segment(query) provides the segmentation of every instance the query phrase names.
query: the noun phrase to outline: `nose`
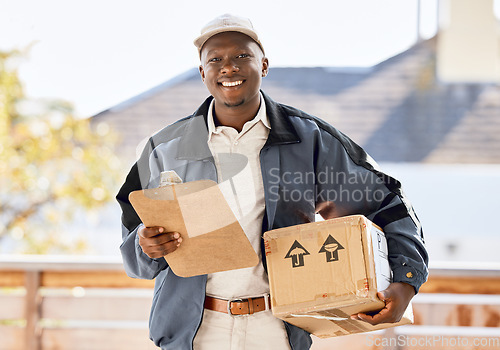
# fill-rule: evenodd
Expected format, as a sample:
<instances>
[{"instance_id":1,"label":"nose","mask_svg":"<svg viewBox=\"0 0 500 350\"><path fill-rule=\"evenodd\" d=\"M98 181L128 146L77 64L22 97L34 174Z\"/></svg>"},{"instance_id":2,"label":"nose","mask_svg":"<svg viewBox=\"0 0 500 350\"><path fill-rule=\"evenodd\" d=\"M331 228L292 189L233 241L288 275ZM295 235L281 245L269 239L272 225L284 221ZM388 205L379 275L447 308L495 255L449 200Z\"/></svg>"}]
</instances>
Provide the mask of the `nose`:
<instances>
[{"instance_id":1,"label":"nose","mask_svg":"<svg viewBox=\"0 0 500 350\"><path fill-rule=\"evenodd\" d=\"M230 59L226 59L223 63L221 69L221 74L229 74L239 72L239 67L234 60Z\"/></svg>"}]
</instances>

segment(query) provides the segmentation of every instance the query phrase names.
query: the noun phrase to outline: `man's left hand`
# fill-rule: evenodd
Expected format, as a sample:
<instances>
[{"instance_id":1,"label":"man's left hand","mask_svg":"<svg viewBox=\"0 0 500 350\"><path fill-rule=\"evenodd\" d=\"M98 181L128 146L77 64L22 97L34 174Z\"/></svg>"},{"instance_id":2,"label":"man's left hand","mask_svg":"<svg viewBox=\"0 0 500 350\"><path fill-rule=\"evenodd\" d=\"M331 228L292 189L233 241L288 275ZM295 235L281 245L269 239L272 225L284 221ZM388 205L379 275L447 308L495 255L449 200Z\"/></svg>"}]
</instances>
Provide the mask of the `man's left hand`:
<instances>
[{"instance_id":1,"label":"man's left hand","mask_svg":"<svg viewBox=\"0 0 500 350\"><path fill-rule=\"evenodd\" d=\"M388 288L382 291L377 294L380 299L385 302L385 307L377 313L373 315L370 315L362 313L351 315L351 319L356 319L364 321L374 325L382 323L394 323L400 321L408 305L415 294L414 287L406 283L400 282L390 283Z\"/></svg>"}]
</instances>

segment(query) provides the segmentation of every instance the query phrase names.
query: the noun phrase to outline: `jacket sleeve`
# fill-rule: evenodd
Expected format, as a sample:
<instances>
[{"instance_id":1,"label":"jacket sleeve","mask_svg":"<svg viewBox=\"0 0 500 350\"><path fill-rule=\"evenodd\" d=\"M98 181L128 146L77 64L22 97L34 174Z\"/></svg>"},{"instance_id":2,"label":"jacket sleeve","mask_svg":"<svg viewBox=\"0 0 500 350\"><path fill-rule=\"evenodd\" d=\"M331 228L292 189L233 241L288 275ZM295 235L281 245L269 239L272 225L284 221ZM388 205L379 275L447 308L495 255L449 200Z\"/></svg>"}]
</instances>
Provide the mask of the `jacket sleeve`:
<instances>
[{"instance_id":1,"label":"jacket sleeve","mask_svg":"<svg viewBox=\"0 0 500 350\"><path fill-rule=\"evenodd\" d=\"M427 280L428 274L428 255L425 246L422 228L413 208L404 195L400 186L396 192L389 192L384 198L379 208L374 212L367 215L370 220L382 228L385 233L388 245L389 261L393 274L393 282L404 282L412 285L417 293L421 285Z\"/></svg>"},{"instance_id":2,"label":"jacket sleeve","mask_svg":"<svg viewBox=\"0 0 500 350\"><path fill-rule=\"evenodd\" d=\"M427 280L428 272L428 256L425 246L422 228L413 208L403 193L400 182L379 170L378 166L362 148L343 135L339 135L339 139L333 138L327 147L328 151L318 158L321 162L317 172L326 172L328 181L321 181L318 177L318 192L317 203L330 203L330 214L335 217L354 214L362 214L382 228L385 233L388 244L389 261L393 274L393 282L404 282L412 285L417 293L421 285Z\"/></svg>"},{"instance_id":3,"label":"jacket sleeve","mask_svg":"<svg viewBox=\"0 0 500 350\"><path fill-rule=\"evenodd\" d=\"M116 198L121 207L122 211L121 221L122 221L122 242L120 249L126 273L131 277L135 278L152 279L156 277L158 273L168 266L165 258L152 259L145 254L138 242L137 230L142 226L142 222L130 202L128 196L133 191L142 189L147 187L150 175L149 166L149 147L146 147L142 157L135 163L118 193Z\"/></svg>"},{"instance_id":4,"label":"jacket sleeve","mask_svg":"<svg viewBox=\"0 0 500 350\"><path fill-rule=\"evenodd\" d=\"M143 252L141 247L138 242L137 230L144 225L140 224L133 231L129 232L127 228L122 225L123 235L126 236L120 247L120 250L127 275L133 278L152 279L156 277L160 272L168 266L166 261L164 258L152 259Z\"/></svg>"}]
</instances>

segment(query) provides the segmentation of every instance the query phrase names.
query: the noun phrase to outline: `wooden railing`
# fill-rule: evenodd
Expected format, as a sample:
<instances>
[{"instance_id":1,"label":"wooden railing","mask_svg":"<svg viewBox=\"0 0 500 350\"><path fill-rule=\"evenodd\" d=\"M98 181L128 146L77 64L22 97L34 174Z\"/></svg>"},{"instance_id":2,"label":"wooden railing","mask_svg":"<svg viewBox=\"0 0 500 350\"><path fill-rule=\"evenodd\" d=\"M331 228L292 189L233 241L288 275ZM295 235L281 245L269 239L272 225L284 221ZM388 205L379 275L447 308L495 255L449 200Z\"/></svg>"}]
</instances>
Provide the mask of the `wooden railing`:
<instances>
[{"instance_id":1,"label":"wooden railing","mask_svg":"<svg viewBox=\"0 0 500 350\"><path fill-rule=\"evenodd\" d=\"M12 256L0 258L0 350L91 349L156 349L148 339L147 320L152 294L153 281L132 279L125 275L120 257L72 257L50 256Z\"/></svg>"},{"instance_id":2,"label":"wooden railing","mask_svg":"<svg viewBox=\"0 0 500 350\"><path fill-rule=\"evenodd\" d=\"M152 297L153 281L131 279L124 274L120 257L6 256L0 258L0 350L98 350L157 349L148 338L148 315ZM431 265L429 280L414 299L415 325L392 328L384 331L327 339L314 339L313 350L323 350L336 348L359 349L440 349L455 348L460 350L477 349L500 349L500 266L483 264L460 266L453 264ZM458 347L447 346L462 340Z\"/></svg>"}]
</instances>

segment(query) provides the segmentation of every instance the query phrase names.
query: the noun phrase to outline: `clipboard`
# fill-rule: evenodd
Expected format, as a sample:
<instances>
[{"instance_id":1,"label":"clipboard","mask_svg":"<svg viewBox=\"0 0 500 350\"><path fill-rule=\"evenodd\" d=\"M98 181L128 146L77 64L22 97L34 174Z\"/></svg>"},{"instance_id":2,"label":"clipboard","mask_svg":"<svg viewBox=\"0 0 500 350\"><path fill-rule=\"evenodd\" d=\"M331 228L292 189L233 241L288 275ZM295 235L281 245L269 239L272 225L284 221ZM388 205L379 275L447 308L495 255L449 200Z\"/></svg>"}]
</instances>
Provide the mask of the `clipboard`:
<instances>
[{"instance_id":1,"label":"clipboard","mask_svg":"<svg viewBox=\"0 0 500 350\"><path fill-rule=\"evenodd\" d=\"M146 227L159 226L164 227L167 232L179 232L183 240L177 250L164 256L172 271L178 276L187 277L255 266L259 263L259 259L247 237L226 201L216 182L208 179L170 185L157 188L134 191L129 194L130 201L143 223Z\"/></svg>"}]
</instances>

